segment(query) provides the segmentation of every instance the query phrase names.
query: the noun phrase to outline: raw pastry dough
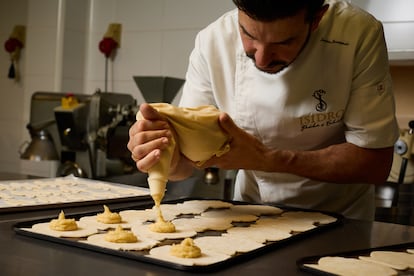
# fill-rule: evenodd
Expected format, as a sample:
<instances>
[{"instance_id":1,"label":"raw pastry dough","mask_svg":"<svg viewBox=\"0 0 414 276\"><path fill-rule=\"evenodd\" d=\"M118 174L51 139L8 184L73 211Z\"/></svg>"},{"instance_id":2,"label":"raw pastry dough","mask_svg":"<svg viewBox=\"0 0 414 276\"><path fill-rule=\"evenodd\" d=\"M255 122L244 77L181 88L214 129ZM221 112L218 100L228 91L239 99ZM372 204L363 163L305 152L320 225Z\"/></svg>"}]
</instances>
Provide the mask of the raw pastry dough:
<instances>
[{"instance_id":1,"label":"raw pastry dough","mask_svg":"<svg viewBox=\"0 0 414 276\"><path fill-rule=\"evenodd\" d=\"M196 245L194 243L193 239L189 238L185 238L180 244L174 244L171 246L170 251L171 255L182 258L197 258L201 256L201 249Z\"/></svg>"},{"instance_id":2,"label":"raw pastry dough","mask_svg":"<svg viewBox=\"0 0 414 276\"><path fill-rule=\"evenodd\" d=\"M414 268L414 255L406 252L383 251L372 251L370 254L370 259L375 262L375 261L394 268L402 270L410 269ZM359 257L362 259L366 260L368 260L363 258Z\"/></svg>"},{"instance_id":3,"label":"raw pastry dough","mask_svg":"<svg viewBox=\"0 0 414 276\"><path fill-rule=\"evenodd\" d=\"M166 184L168 180L169 171L172 158L176 143L178 143L181 153L189 159L200 165L215 155L220 156L230 150L228 135L219 127L218 118L220 111L213 106L202 106L195 108L184 108L178 107L165 103L155 103L150 105L157 110L160 114L166 118L177 134L177 141L171 139L170 145L162 152L160 161L148 171L149 176L148 181L151 195L158 207L164 195ZM136 116L137 121L144 119L139 111Z\"/></svg>"},{"instance_id":4,"label":"raw pastry dough","mask_svg":"<svg viewBox=\"0 0 414 276\"><path fill-rule=\"evenodd\" d=\"M219 231L223 231L233 227L232 219L222 218L211 218L199 216L195 216L191 218L179 218L174 220L174 225L181 228L191 230L198 232L203 232L208 230Z\"/></svg>"},{"instance_id":5,"label":"raw pastry dough","mask_svg":"<svg viewBox=\"0 0 414 276\"><path fill-rule=\"evenodd\" d=\"M197 235L197 232L194 230L179 226L175 226L175 232L168 233L166 232L163 233L159 232L155 232L149 229L148 224L137 224L139 223L131 225L131 231L135 233L141 237L145 237L161 241L168 239L183 239L189 237L193 237Z\"/></svg>"},{"instance_id":6,"label":"raw pastry dough","mask_svg":"<svg viewBox=\"0 0 414 276\"><path fill-rule=\"evenodd\" d=\"M161 213L161 209L159 207L159 214L156 222L154 223L149 225L149 229L154 232L161 233L172 233L176 231L175 225L171 222L169 221L165 221Z\"/></svg>"},{"instance_id":7,"label":"raw pastry dough","mask_svg":"<svg viewBox=\"0 0 414 276\"><path fill-rule=\"evenodd\" d=\"M357 276L374 275L378 276L381 275L396 275L399 273L397 271L389 267L381 265L374 264L369 262L360 260L355 258L337 257L332 257L328 256L320 258L317 264L305 264L305 266L322 271L330 273L337 275L353 275Z\"/></svg>"},{"instance_id":8,"label":"raw pastry dough","mask_svg":"<svg viewBox=\"0 0 414 276\"><path fill-rule=\"evenodd\" d=\"M188 266L205 266L222 262L232 257L229 255L211 251L203 251L201 256L197 258L184 258L172 256L170 252L171 245L164 245L157 247L153 248L149 251L149 255L143 255L163 261L171 262L177 264Z\"/></svg>"},{"instance_id":9,"label":"raw pastry dough","mask_svg":"<svg viewBox=\"0 0 414 276\"><path fill-rule=\"evenodd\" d=\"M66 219L63 210L59 213L58 219L52 219L49 224L50 229L58 231L72 231L77 229L78 227L76 223L75 219Z\"/></svg>"},{"instance_id":10,"label":"raw pastry dough","mask_svg":"<svg viewBox=\"0 0 414 276\"><path fill-rule=\"evenodd\" d=\"M232 237L229 235L227 236L204 236L194 239L194 243L203 251L209 250L215 252L217 252L233 256L237 253L243 253L247 252L252 251L265 246L264 244L242 237Z\"/></svg>"},{"instance_id":11,"label":"raw pastry dough","mask_svg":"<svg viewBox=\"0 0 414 276\"><path fill-rule=\"evenodd\" d=\"M118 213L114 213L110 211L110 210L105 204L104 207L104 212L102 213L97 214L96 218L98 222L104 223L107 224L112 224L121 223L122 220L120 215Z\"/></svg>"},{"instance_id":12,"label":"raw pastry dough","mask_svg":"<svg viewBox=\"0 0 414 276\"><path fill-rule=\"evenodd\" d=\"M77 223L78 227L78 228L74 230L62 231L54 230L50 228L49 222L44 222L46 223L39 223L35 224L30 228L25 228L25 230L30 232L37 233L54 237L69 238L80 238L87 237L91 235L96 234L99 230L95 227L91 226L82 224L81 222Z\"/></svg>"},{"instance_id":13,"label":"raw pastry dough","mask_svg":"<svg viewBox=\"0 0 414 276\"><path fill-rule=\"evenodd\" d=\"M124 243L119 243L109 242L105 240L106 233L102 233L104 234L98 234L89 236L86 240L82 240L79 242L83 242L102 247L115 250L132 251L136 251L150 249L157 245L159 241L143 237L139 237L138 241L134 242Z\"/></svg>"},{"instance_id":14,"label":"raw pastry dough","mask_svg":"<svg viewBox=\"0 0 414 276\"><path fill-rule=\"evenodd\" d=\"M133 243L138 241L138 238L132 231L124 230L119 224L116 229L108 231L108 233L104 236L105 241L117 243Z\"/></svg>"}]
</instances>

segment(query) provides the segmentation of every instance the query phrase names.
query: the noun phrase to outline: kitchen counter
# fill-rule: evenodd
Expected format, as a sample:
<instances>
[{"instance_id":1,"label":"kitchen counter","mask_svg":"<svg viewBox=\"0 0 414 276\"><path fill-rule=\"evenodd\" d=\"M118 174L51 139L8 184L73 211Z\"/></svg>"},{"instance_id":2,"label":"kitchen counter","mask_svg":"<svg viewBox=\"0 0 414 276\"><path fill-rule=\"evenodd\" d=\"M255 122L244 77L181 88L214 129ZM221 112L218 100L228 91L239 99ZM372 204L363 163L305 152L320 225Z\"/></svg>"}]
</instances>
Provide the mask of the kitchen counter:
<instances>
[{"instance_id":1,"label":"kitchen counter","mask_svg":"<svg viewBox=\"0 0 414 276\"><path fill-rule=\"evenodd\" d=\"M189 275L190 273L114 256L24 236L14 233L13 226L18 222L56 216L60 209L54 209L19 212L0 213L0 275L92 275L145 275L149 276L164 275ZM251 275L256 273L262 275L310 275L297 268L296 261L304 256L320 255L410 242L414 242L414 227L403 225L379 222L370 222L347 219L341 224L293 241L255 257L208 274L214 274L218 272L222 275ZM69 215L102 211L102 204L65 208L65 214ZM111 209L127 208L131 206L137 207L137 202L120 202L108 204ZM21 179L26 179L31 177L6 173L0 173L0 179L4 180ZM139 201L145 205L152 203L151 199ZM177 197L166 197L167 201Z\"/></svg>"},{"instance_id":2,"label":"kitchen counter","mask_svg":"<svg viewBox=\"0 0 414 276\"><path fill-rule=\"evenodd\" d=\"M16 222L54 216L58 210L42 210L34 212L23 212L12 214L0 214L0 275L117 275L121 276L132 275L189 275L189 273L114 256L37 239L16 234L12 228ZM414 242L414 227L380 222L370 222L346 219L343 223L336 226L287 243L280 247L250 259L213 272L222 275L273 275L277 274L288 275L310 275L296 268L296 260L305 256L318 255L383 246L401 243ZM65 209L65 213L72 214L96 211L101 211L102 205L96 206L76 207ZM130 204L136 206L136 203L120 203L111 205L111 209L128 207Z\"/></svg>"}]
</instances>

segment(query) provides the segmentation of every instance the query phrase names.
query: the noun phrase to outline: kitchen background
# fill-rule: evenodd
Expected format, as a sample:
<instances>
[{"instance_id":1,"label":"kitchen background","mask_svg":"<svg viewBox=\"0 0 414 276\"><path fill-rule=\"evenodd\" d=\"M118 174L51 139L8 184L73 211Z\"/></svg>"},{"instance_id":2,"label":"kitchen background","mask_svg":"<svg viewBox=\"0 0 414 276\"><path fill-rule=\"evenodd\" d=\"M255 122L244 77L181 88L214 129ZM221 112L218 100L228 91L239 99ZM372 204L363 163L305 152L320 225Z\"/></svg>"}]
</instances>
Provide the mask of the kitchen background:
<instances>
[{"instance_id":1,"label":"kitchen background","mask_svg":"<svg viewBox=\"0 0 414 276\"><path fill-rule=\"evenodd\" d=\"M92 94L99 88L104 91L105 67L105 57L97 48L110 23L122 23L121 44L108 68L108 91L131 94L139 103L143 102L143 98L132 76L166 76L184 78L189 55L197 32L220 15L234 7L231 0L42 0L0 0L0 41L3 45L10 35L15 25L24 25L26 29L25 44L16 68L21 78L17 81L7 77L11 58L2 46L0 54L0 171L23 173L32 172L27 163L21 161L18 151L23 142L30 139L26 126L30 117L30 102L32 94L37 91L58 92L69 92L79 94ZM414 1L408 0L389 1L385 0L359 0L354 2L372 12L383 22L390 54L391 68L400 128L407 128L408 121L414 119L414 15Z\"/></svg>"}]
</instances>

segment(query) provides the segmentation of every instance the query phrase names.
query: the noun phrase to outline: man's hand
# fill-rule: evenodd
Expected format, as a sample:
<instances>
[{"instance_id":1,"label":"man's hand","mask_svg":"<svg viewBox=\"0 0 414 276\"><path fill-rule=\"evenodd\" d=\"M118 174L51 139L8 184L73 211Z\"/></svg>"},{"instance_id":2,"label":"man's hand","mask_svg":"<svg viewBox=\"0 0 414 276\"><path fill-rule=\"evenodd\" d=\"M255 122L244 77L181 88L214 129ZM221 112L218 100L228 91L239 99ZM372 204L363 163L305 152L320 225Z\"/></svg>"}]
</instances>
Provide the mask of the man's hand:
<instances>
[{"instance_id":1,"label":"man's hand","mask_svg":"<svg viewBox=\"0 0 414 276\"><path fill-rule=\"evenodd\" d=\"M144 119L138 121L132 125L129 131L129 141L126 147L132 152L132 158L136 163L137 168L143 172L147 172L155 164L159 161L162 150L168 146L171 138L173 137L172 132L168 123L154 108L147 104L141 104L140 111Z\"/></svg>"},{"instance_id":2,"label":"man's hand","mask_svg":"<svg viewBox=\"0 0 414 276\"><path fill-rule=\"evenodd\" d=\"M267 151L269 151L257 138L241 129L235 124L228 114L222 112L219 117L219 123L221 127L230 137L230 151L219 157L213 157L203 164L203 168L215 166L224 169L238 169L261 170L265 171L266 169L264 165L263 159Z\"/></svg>"}]
</instances>

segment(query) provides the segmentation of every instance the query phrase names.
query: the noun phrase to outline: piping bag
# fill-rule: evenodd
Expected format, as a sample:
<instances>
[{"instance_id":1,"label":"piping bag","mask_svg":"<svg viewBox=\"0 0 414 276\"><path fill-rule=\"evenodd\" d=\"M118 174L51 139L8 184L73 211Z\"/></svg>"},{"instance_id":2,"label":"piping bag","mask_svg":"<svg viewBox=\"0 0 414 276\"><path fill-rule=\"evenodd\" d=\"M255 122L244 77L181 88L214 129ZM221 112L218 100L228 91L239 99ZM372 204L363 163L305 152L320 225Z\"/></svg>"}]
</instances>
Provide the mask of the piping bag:
<instances>
[{"instance_id":1,"label":"piping bag","mask_svg":"<svg viewBox=\"0 0 414 276\"><path fill-rule=\"evenodd\" d=\"M211 105L200 106L195 108L188 108L178 107L165 103L154 103L149 104L154 108L166 119L177 134L176 139L172 138L168 147L161 152L160 161L148 171L148 181L150 192L156 206L159 206L164 196L169 174L173 154L176 146L179 146L180 152L190 160L200 166L206 161L214 156L221 156L230 150L229 142L231 138L219 127L218 118L220 112L217 108ZM144 119L139 111L136 116L137 121Z\"/></svg>"}]
</instances>

